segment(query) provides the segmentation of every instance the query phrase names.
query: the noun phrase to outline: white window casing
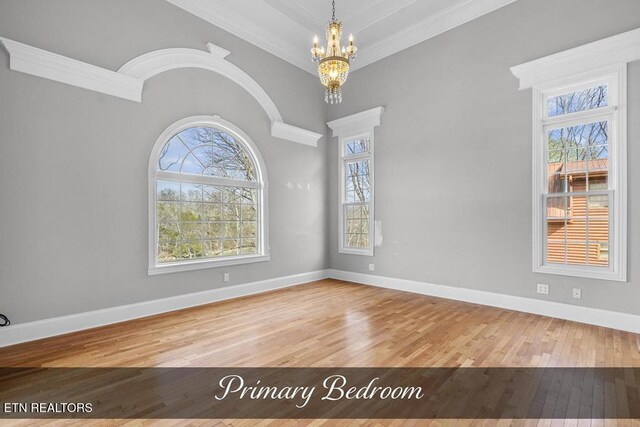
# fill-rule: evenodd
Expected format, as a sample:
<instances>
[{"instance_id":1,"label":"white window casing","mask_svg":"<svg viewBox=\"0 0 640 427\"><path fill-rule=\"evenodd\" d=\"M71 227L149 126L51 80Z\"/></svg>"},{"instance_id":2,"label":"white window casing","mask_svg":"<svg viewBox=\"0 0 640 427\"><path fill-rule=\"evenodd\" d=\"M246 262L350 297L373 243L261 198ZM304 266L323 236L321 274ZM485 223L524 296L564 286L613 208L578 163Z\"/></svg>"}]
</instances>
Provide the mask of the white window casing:
<instances>
[{"instance_id":1,"label":"white window casing","mask_svg":"<svg viewBox=\"0 0 640 427\"><path fill-rule=\"evenodd\" d=\"M534 105L533 155L534 159L533 185L534 235L534 272L607 280L626 281L626 213L627 209L626 192L626 110L625 106L626 82L626 65L618 65L605 70L599 70L533 89ZM609 127L608 138L608 189L601 192L573 193L567 192L569 198L603 194L609 196L609 239L610 255L608 267L550 263L547 258L547 222L545 214L549 192L547 180L547 134L549 130L565 127L583 125L596 122L607 122ZM546 100L556 95L589 88L599 84L607 85L609 89L609 106L551 117L546 116L547 107ZM589 224L587 220L587 234Z\"/></svg>"},{"instance_id":2,"label":"white window casing","mask_svg":"<svg viewBox=\"0 0 640 427\"><path fill-rule=\"evenodd\" d=\"M256 146L248 135L234 125L217 116L196 116L183 119L171 125L160 135L151 153L148 170L149 258L148 274L151 275L234 265L266 261L270 260L268 240L268 210L267 191L268 185L265 165ZM189 184L218 186L222 188L253 189L256 193L256 246L255 253L205 258L183 259L167 262L159 262L158 258L157 183L167 181L182 185ZM208 128L222 131L232 136L251 159L255 171L256 179L252 181L222 177L190 174L165 170L158 170L160 155L163 149L173 137L190 128ZM220 203L223 210L225 205Z\"/></svg>"},{"instance_id":3,"label":"white window casing","mask_svg":"<svg viewBox=\"0 0 640 427\"><path fill-rule=\"evenodd\" d=\"M381 106L366 111L329 122L328 126L333 130L333 136L338 137L339 205L338 215L339 245L338 252L344 254L374 256L375 236L375 166L374 155L375 145L374 128L380 124L384 110ZM364 183L365 197L360 196L355 199L349 196L355 194L355 191L348 191L349 179ZM360 165L366 165L366 177L361 179L357 173L353 176L353 171L358 169ZM359 144L362 149L355 152L347 152L347 145ZM358 212L353 218L348 212ZM354 232L352 224L356 227ZM355 168L351 166L358 164Z\"/></svg>"},{"instance_id":4,"label":"white window casing","mask_svg":"<svg viewBox=\"0 0 640 427\"><path fill-rule=\"evenodd\" d=\"M520 65L511 69L514 75L520 79L520 89L532 89L533 224L533 272L626 282L627 278L627 63L640 59L640 29L638 29ZM575 192L564 182L565 192L562 198L557 191L550 191L549 167L552 163L549 156L550 132L581 126L588 126L597 123L607 123L607 167L608 185L604 188L600 185L588 190ZM551 221L546 219L549 212L547 202L549 198L565 199L565 217L569 217L568 203L575 198L587 200L586 221L586 263L568 262L567 249L570 239L566 237L567 223L565 218L565 263L550 262L547 251L547 245L550 240L547 229ZM560 114L548 114L548 100L558 96L596 87L601 85L608 86L608 102L603 106L589 107L583 110L575 111L570 109ZM589 242L589 203L594 195L594 208L608 208L608 242L598 242L595 257L606 265L590 265ZM591 163L587 160L586 167L588 177ZM567 159L565 170L571 160ZM589 151L587 159L592 159Z\"/></svg>"}]
</instances>

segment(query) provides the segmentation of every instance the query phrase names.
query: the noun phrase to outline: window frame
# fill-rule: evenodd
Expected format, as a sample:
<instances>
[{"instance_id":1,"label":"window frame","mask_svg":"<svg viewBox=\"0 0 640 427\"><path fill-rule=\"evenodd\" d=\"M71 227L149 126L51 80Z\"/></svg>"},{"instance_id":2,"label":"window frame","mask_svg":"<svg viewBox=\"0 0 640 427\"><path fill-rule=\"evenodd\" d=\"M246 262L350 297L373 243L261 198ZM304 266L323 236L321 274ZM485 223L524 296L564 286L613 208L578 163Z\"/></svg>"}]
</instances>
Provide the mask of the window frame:
<instances>
[{"instance_id":1,"label":"window frame","mask_svg":"<svg viewBox=\"0 0 640 427\"><path fill-rule=\"evenodd\" d=\"M374 162L374 131L367 131L345 136L339 136L339 150L339 211L338 215L339 221L339 253L344 254L370 256L374 256L375 237L374 233L375 227L375 205L374 201L375 197ZM369 216L368 227L369 243L367 248L353 248L346 245L346 219L345 211L348 205L362 205L367 204L369 208ZM369 162L369 170L370 198L369 202L355 203L348 202L346 199L346 164L352 162L365 160ZM349 155L346 154L346 147L349 142L352 142L364 139L369 139L368 151Z\"/></svg>"},{"instance_id":2,"label":"window frame","mask_svg":"<svg viewBox=\"0 0 640 427\"><path fill-rule=\"evenodd\" d=\"M375 128L381 125L382 117L386 108L379 106L327 122L327 126L332 130L332 136L338 137L338 171L339 175L338 180L339 184L338 195L338 254L345 254L367 256L374 256L378 228L375 216L375 185L374 178L375 172L374 157L374 138ZM345 248L344 243L345 236L344 231L345 217L344 213L345 191L346 187L345 180L345 161L343 160L345 151L345 142L358 139L360 137L365 137L369 139L370 173L371 197L370 201L369 248L363 249Z\"/></svg>"},{"instance_id":3,"label":"window frame","mask_svg":"<svg viewBox=\"0 0 640 427\"><path fill-rule=\"evenodd\" d=\"M148 211L149 215L148 270L149 275L213 268L259 262L270 261L268 238L268 184L265 165L257 147L248 135L236 126L218 116L195 116L183 119L171 125L160 135L151 152L148 169ZM216 258L206 258L185 260L163 263L157 263L158 234L156 205L157 201L156 182L165 181L195 183L252 188L257 189L257 207L256 254L247 254ZM158 159L161 151L173 136L187 129L196 127L207 127L219 129L232 135L252 159L256 169L256 182L213 177L207 177L196 175L188 175L177 172L157 171Z\"/></svg>"},{"instance_id":4,"label":"window frame","mask_svg":"<svg viewBox=\"0 0 640 427\"><path fill-rule=\"evenodd\" d=\"M627 278L627 121L626 100L627 90L626 63L616 65L561 78L533 88L533 261L533 272L577 277L625 282ZM600 120L609 122L609 155L608 159L609 173L608 179L609 211L609 268L587 266L554 264L547 263L547 242L546 201L548 196L547 173L547 159L548 151L547 132L549 128L555 129ZM547 98L594 86L603 83L609 84L609 106L551 117L547 116Z\"/></svg>"}]
</instances>

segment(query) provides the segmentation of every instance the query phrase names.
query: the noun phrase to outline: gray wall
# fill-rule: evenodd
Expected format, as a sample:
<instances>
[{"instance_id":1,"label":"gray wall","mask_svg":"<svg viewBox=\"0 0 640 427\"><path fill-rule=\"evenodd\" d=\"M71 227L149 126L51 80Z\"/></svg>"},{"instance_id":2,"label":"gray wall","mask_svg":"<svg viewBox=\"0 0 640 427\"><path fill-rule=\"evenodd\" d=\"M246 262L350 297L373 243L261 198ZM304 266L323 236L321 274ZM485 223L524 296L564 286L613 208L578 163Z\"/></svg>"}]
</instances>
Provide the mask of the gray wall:
<instances>
[{"instance_id":1,"label":"gray wall","mask_svg":"<svg viewBox=\"0 0 640 427\"><path fill-rule=\"evenodd\" d=\"M0 0L0 35L114 70L135 56L164 47L202 48L209 40L231 51L230 60L254 77L271 96L287 122L322 133L326 121L382 104L387 110L376 133L376 216L383 224L384 242L373 258L337 255L337 155L335 141L322 140L318 150L270 137L268 116L248 93L222 76L199 70L176 70L147 81L142 105L10 71L7 52L0 49L0 310L19 323L326 268L365 272L372 261L377 274L535 298L535 283L551 284L550 300L640 314L640 270L634 250L640 243L638 223L638 174L633 167L640 159L635 141L640 135L640 63L629 66L630 283L624 284L535 274L531 272L531 91L520 92L508 67L640 26L640 2L633 0L522 0L353 73L345 90L345 104L326 109L315 77L161 0ZM147 273L147 163L151 149L161 131L178 119L195 114L218 114L245 130L257 144L265 160L269 177L271 262L150 277ZM583 287L583 301L571 300L571 287ZM231 272L231 282L222 284L222 272Z\"/></svg>"},{"instance_id":2,"label":"gray wall","mask_svg":"<svg viewBox=\"0 0 640 427\"><path fill-rule=\"evenodd\" d=\"M326 169L326 140L321 141L318 149L270 137L268 116L246 90L219 75L201 70L178 70L162 74L147 82L142 105L8 70L8 54L0 47L0 310L17 324L47 318L327 268ZM218 114L243 129L256 143L266 163L269 183L271 262L149 277L147 273L147 168L151 148L162 131L178 119L197 114ZM205 50L205 43L210 41L231 51L228 59L254 77L270 95L287 122L323 133L326 111L315 77L161 0L0 0L0 35L113 70L134 57L153 50L170 47L189 47ZM231 282L222 284L222 271L231 273Z\"/></svg>"},{"instance_id":3,"label":"gray wall","mask_svg":"<svg viewBox=\"0 0 640 427\"><path fill-rule=\"evenodd\" d=\"M582 305L640 315L640 265L636 248L640 247L640 198L640 173L634 166L640 162L640 152L637 142L640 137L640 63L631 64L629 73L629 283L622 283L581 279L532 273L531 190L531 91L517 91L518 80L508 70L512 66L576 46L640 27L640 0L520 0L506 7L353 73L346 87L344 104L329 111L332 119L381 105L387 108L381 125L376 131L376 219L382 221L384 245L376 249L374 258L337 254L337 154L335 141L329 147L330 185L330 264L331 268L368 273L368 263L375 263L376 273L380 275ZM540 296L535 293L536 282L551 285L550 296ZM571 299L571 287L583 288L583 300Z\"/></svg>"}]
</instances>

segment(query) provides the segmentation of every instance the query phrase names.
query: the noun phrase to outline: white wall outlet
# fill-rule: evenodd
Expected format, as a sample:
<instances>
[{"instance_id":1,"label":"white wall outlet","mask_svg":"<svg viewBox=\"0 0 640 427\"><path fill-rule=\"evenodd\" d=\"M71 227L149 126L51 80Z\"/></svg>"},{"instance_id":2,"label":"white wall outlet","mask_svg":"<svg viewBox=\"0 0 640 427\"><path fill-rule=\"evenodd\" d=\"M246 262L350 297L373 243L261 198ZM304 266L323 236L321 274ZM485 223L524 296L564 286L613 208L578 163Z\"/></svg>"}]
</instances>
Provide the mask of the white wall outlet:
<instances>
[{"instance_id":1,"label":"white wall outlet","mask_svg":"<svg viewBox=\"0 0 640 427\"><path fill-rule=\"evenodd\" d=\"M230 277L229 273L224 273L223 276L223 280L224 282L228 282L230 278Z\"/></svg>"},{"instance_id":2,"label":"white wall outlet","mask_svg":"<svg viewBox=\"0 0 640 427\"><path fill-rule=\"evenodd\" d=\"M540 294L549 294L549 285L543 284L538 284L537 287L537 293Z\"/></svg>"},{"instance_id":3,"label":"white wall outlet","mask_svg":"<svg viewBox=\"0 0 640 427\"><path fill-rule=\"evenodd\" d=\"M375 271L375 265L373 264L369 264L369 271Z\"/></svg>"},{"instance_id":4,"label":"white wall outlet","mask_svg":"<svg viewBox=\"0 0 640 427\"><path fill-rule=\"evenodd\" d=\"M581 289L579 288L573 288L573 294L572 294L574 299L581 299Z\"/></svg>"}]
</instances>

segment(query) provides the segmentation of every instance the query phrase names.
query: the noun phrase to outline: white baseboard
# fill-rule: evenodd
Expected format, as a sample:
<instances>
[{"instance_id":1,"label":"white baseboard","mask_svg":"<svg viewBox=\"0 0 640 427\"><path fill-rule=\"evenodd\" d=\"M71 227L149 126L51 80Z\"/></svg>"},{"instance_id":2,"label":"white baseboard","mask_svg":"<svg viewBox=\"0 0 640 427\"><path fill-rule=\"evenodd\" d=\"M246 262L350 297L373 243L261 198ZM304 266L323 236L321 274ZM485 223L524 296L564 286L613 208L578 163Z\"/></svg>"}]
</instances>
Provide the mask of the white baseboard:
<instances>
[{"instance_id":1,"label":"white baseboard","mask_svg":"<svg viewBox=\"0 0 640 427\"><path fill-rule=\"evenodd\" d=\"M630 314L527 298L449 286L437 285L421 282L331 269L299 274L171 297L32 322L13 325L0 329L0 348L21 343L116 323L211 303L270 291L322 279L329 278L385 288L501 308L546 316L636 333L640 333L640 316Z\"/></svg>"},{"instance_id":2,"label":"white baseboard","mask_svg":"<svg viewBox=\"0 0 640 427\"><path fill-rule=\"evenodd\" d=\"M327 278L327 270L311 272L260 281L171 297L104 309L9 326L0 329L0 348L21 343L78 331L182 309L269 291Z\"/></svg>"},{"instance_id":3,"label":"white baseboard","mask_svg":"<svg viewBox=\"0 0 640 427\"><path fill-rule=\"evenodd\" d=\"M640 316L629 314L547 301L488 292L464 288L431 284L422 282L330 269L328 273L328 277L341 280L379 287L403 291L461 301L540 315L626 331L640 334Z\"/></svg>"}]
</instances>

